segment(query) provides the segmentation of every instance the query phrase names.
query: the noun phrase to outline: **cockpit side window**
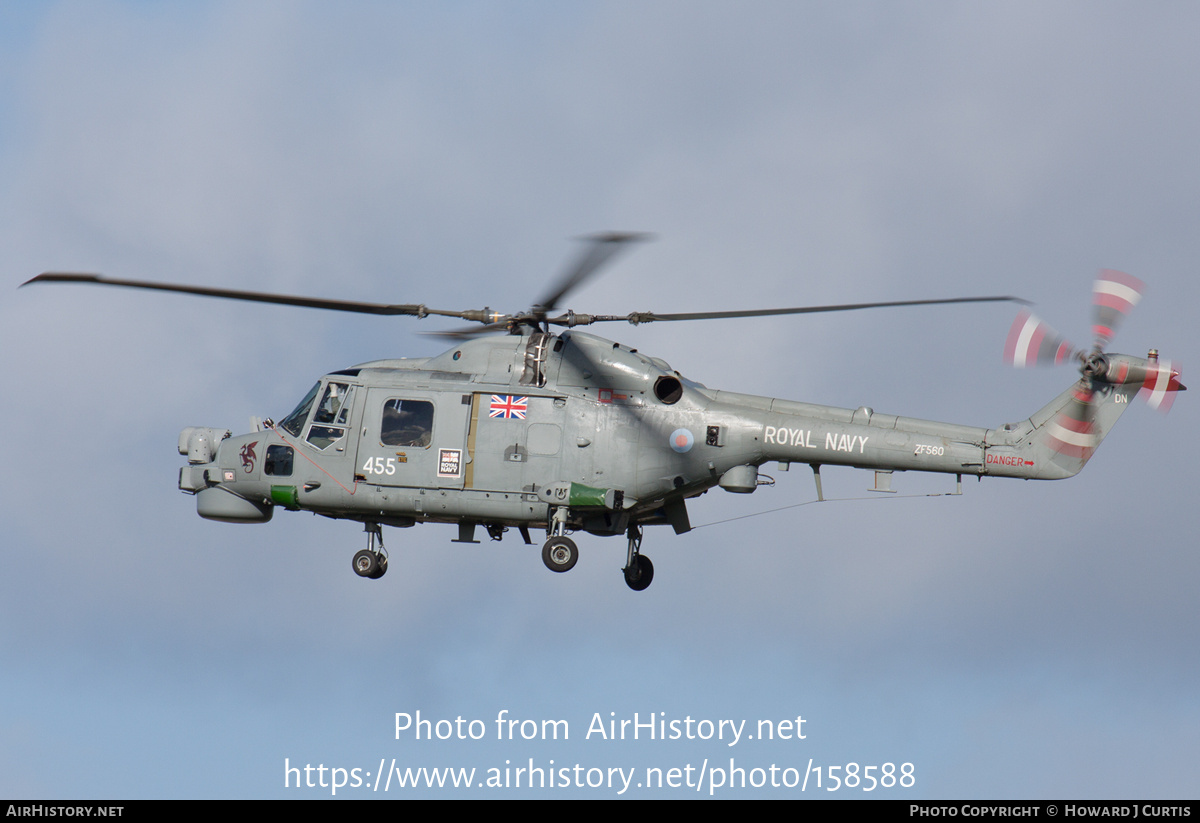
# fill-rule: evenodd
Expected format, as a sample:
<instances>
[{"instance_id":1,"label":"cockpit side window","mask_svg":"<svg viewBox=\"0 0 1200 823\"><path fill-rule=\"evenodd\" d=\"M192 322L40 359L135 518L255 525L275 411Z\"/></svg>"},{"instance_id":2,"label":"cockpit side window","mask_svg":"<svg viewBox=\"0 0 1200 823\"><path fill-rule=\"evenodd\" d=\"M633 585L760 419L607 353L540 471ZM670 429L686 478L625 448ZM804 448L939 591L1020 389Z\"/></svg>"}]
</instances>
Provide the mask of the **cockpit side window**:
<instances>
[{"instance_id":1,"label":"cockpit side window","mask_svg":"<svg viewBox=\"0 0 1200 823\"><path fill-rule=\"evenodd\" d=\"M348 384L331 381L327 386L321 401L314 416L314 423L330 424L336 421L349 406L349 396L351 388Z\"/></svg>"},{"instance_id":2,"label":"cockpit side window","mask_svg":"<svg viewBox=\"0 0 1200 823\"><path fill-rule=\"evenodd\" d=\"M430 401L391 399L385 402L382 417L380 438L383 445L425 448L429 446L432 440L432 429L434 410L433 405Z\"/></svg>"},{"instance_id":3,"label":"cockpit side window","mask_svg":"<svg viewBox=\"0 0 1200 823\"><path fill-rule=\"evenodd\" d=\"M307 438L308 443L318 449L325 449L342 438L346 433L345 425L349 419L354 387L346 383L330 381L314 414Z\"/></svg>"},{"instance_id":4,"label":"cockpit side window","mask_svg":"<svg viewBox=\"0 0 1200 823\"><path fill-rule=\"evenodd\" d=\"M346 391L336 418L336 423L343 425L347 425L349 421L349 415L353 401L355 388L352 384Z\"/></svg>"}]
</instances>

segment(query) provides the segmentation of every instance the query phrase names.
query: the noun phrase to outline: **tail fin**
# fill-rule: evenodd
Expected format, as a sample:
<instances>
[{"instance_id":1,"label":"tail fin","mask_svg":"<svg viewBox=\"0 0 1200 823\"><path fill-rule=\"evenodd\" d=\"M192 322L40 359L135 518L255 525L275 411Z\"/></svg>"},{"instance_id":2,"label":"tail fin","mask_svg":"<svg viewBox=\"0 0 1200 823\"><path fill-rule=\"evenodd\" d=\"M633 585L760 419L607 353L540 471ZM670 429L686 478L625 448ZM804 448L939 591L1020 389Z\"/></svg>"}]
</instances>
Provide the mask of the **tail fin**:
<instances>
[{"instance_id":1,"label":"tail fin","mask_svg":"<svg viewBox=\"0 0 1200 823\"><path fill-rule=\"evenodd\" d=\"M1085 362L1083 377L1024 423L989 433L989 473L1000 465L1011 470L999 470L994 473L1042 479L1059 479L1073 476L1081 470L1127 408L1133 396L1143 391L1152 407L1165 409L1176 392L1186 389L1178 380L1179 373L1169 361L1159 361L1153 351L1147 359L1117 354L1090 355Z\"/></svg>"},{"instance_id":2,"label":"tail fin","mask_svg":"<svg viewBox=\"0 0 1200 823\"><path fill-rule=\"evenodd\" d=\"M1033 430L1022 442L1022 449L1038 468L1037 476L1047 479L1062 479L1079 473L1127 408L1131 399L1140 389L1140 385L1120 384L1093 384L1088 378L1083 378L1030 418Z\"/></svg>"}]
</instances>

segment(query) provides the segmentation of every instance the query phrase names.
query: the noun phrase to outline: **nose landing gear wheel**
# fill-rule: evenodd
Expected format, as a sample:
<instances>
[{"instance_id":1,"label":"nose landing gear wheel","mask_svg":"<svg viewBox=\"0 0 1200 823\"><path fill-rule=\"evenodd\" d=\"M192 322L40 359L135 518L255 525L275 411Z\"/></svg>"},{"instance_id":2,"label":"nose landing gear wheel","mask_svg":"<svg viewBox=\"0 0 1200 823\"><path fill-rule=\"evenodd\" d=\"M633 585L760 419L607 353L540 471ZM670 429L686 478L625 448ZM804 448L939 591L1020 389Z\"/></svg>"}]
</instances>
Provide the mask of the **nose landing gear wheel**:
<instances>
[{"instance_id":1,"label":"nose landing gear wheel","mask_svg":"<svg viewBox=\"0 0 1200 823\"><path fill-rule=\"evenodd\" d=\"M564 536L555 536L547 540L543 547L542 558L546 567L552 571L561 573L568 571L574 567L578 559L578 550L576 544L570 539Z\"/></svg>"},{"instance_id":2,"label":"nose landing gear wheel","mask_svg":"<svg viewBox=\"0 0 1200 823\"><path fill-rule=\"evenodd\" d=\"M633 565L624 569L625 582L633 591L642 591L649 587L653 579L654 573L653 565L648 557L640 554L635 556Z\"/></svg>"}]
</instances>

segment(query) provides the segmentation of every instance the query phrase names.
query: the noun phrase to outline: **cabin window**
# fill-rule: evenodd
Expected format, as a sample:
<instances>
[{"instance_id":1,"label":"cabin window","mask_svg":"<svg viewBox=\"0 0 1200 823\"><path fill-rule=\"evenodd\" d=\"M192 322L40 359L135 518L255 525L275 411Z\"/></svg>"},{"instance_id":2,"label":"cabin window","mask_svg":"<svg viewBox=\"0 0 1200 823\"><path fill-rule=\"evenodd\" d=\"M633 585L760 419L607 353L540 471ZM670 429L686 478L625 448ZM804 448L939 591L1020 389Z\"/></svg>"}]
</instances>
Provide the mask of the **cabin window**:
<instances>
[{"instance_id":1,"label":"cabin window","mask_svg":"<svg viewBox=\"0 0 1200 823\"><path fill-rule=\"evenodd\" d=\"M432 441L432 429L434 408L430 401L391 399L384 404L382 418L380 440L383 445L421 448L428 447Z\"/></svg>"}]
</instances>

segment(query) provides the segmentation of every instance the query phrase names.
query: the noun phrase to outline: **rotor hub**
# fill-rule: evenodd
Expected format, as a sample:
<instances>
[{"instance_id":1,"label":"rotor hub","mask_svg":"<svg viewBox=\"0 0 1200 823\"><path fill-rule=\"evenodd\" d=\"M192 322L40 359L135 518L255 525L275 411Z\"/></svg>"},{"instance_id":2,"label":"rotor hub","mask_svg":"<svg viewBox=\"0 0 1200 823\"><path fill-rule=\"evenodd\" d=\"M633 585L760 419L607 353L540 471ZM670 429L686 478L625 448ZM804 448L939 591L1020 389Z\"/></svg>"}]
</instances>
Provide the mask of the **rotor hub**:
<instances>
[{"instance_id":1,"label":"rotor hub","mask_svg":"<svg viewBox=\"0 0 1200 823\"><path fill-rule=\"evenodd\" d=\"M1085 376L1093 378L1100 378L1106 375L1109 367L1108 359L1102 352L1093 352L1085 357L1081 371Z\"/></svg>"}]
</instances>

